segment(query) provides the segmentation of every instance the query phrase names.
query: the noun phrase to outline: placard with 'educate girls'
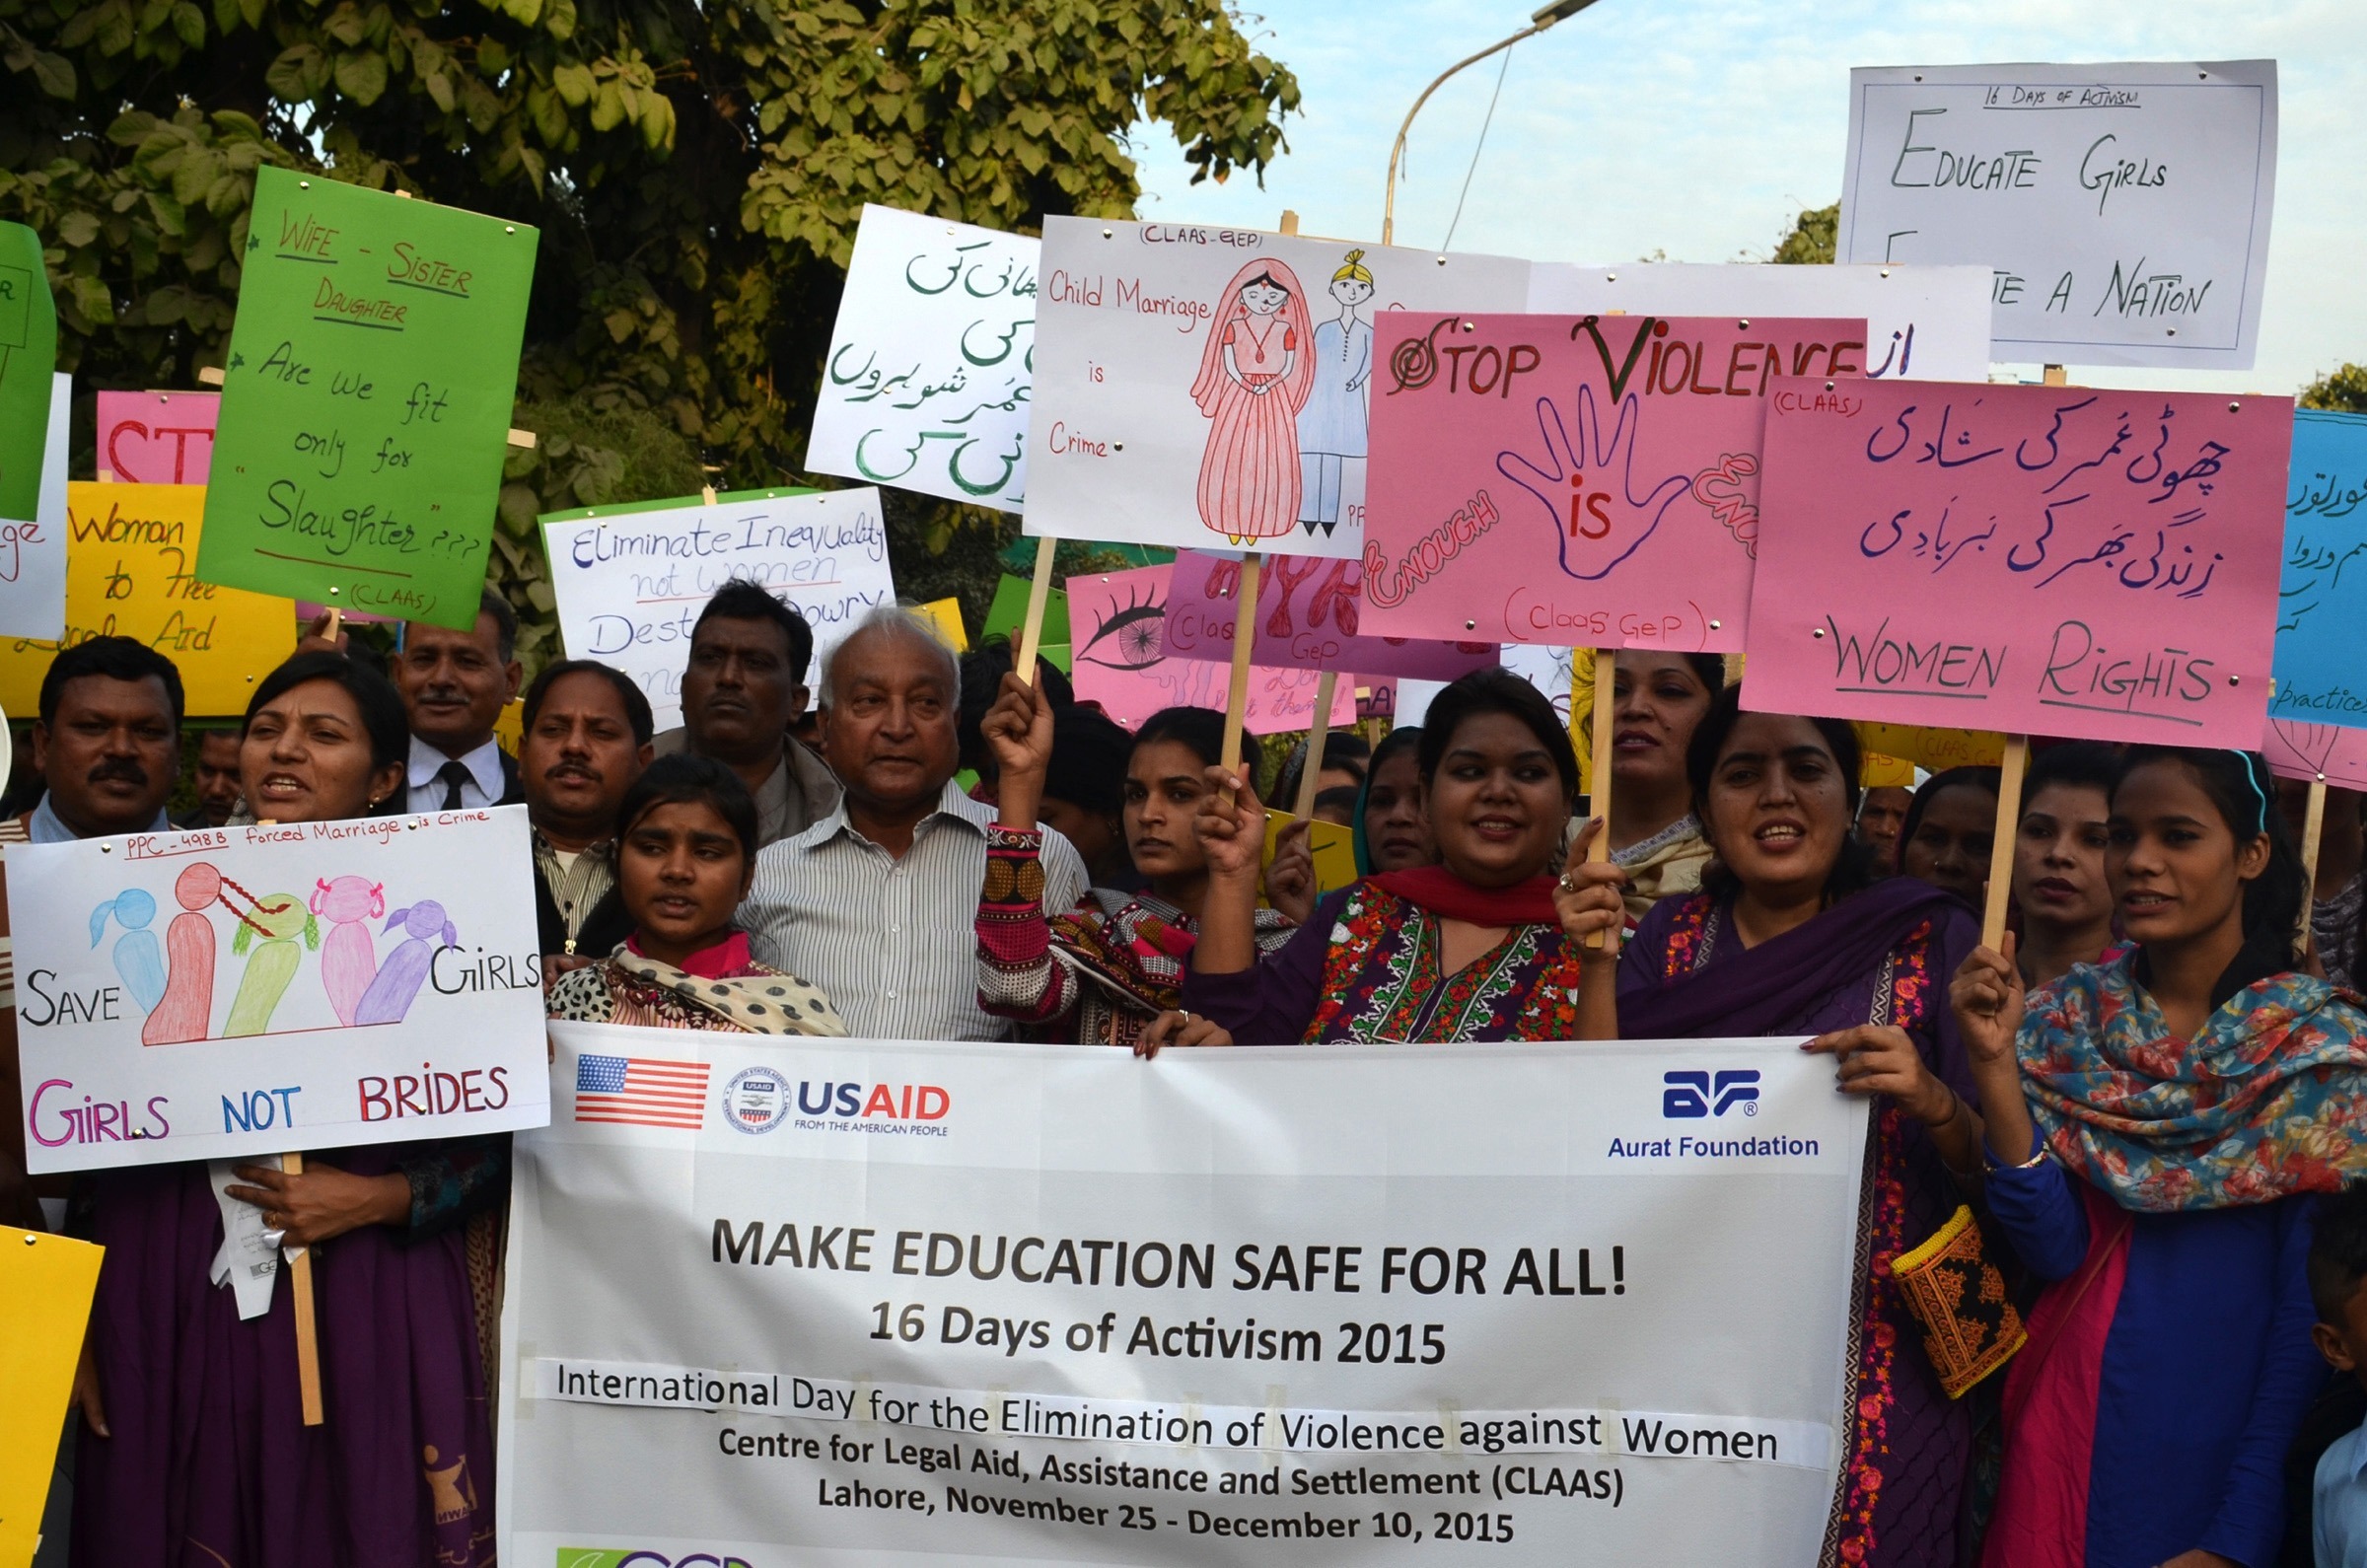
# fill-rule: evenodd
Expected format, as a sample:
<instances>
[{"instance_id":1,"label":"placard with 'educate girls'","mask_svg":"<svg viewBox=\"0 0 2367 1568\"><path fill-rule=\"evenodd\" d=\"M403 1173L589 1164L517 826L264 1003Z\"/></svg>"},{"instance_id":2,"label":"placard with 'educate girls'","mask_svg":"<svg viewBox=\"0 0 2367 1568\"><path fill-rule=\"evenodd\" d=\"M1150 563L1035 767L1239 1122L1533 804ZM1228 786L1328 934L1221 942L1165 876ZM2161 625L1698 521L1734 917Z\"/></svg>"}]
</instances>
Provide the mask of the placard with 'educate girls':
<instances>
[{"instance_id":1,"label":"placard with 'educate girls'","mask_svg":"<svg viewBox=\"0 0 2367 1568\"><path fill-rule=\"evenodd\" d=\"M1742 648L1759 528L1759 446L1770 390L1778 377L1806 373L1846 385L1863 375L1866 330L1863 320L1647 316L1453 316L1390 312L1377 328L1385 370L1375 392L1373 479L1363 557L1363 595L1371 631L1393 636L1727 652Z\"/></svg>"},{"instance_id":2,"label":"placard with 'educate girls'","mask_svg":"<svg viewBox=\"0 0 2367 1568\"><path fill-rule=\"evenodd\" d=\"M1761 498L1764 528L1753 596L1747 692L1754 708L1900 724L2249 748L2259 747L2266 718L2292 427L2291 398L2027 386L1819 381L1782 380L1769 403Z\"/></svg>"},{"instance_id":3,"label":"placard with 'educate girls'","mask_svg":"<svg viewBox=\"0 0 2367 1568\"><path fill-rule=\"evenodd\" d=\"M538 1126L548 1119L543 1016L526 808L147 834L47 845L9 845L6 859L28 1166L36 1174L470 1135Z\"/></svg>"}]
</instances>

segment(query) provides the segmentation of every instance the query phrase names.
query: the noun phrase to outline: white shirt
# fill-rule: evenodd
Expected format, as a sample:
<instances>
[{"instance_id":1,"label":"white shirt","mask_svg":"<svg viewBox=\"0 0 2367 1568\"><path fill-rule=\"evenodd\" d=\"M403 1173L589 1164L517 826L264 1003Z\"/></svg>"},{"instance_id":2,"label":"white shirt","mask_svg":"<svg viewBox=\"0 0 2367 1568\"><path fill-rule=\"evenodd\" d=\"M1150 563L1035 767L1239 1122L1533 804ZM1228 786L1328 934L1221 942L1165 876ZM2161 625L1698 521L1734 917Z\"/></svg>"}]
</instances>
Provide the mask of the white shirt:
<instances>
[{"instance_id":1,"label":"white shirt","mask_svg":"<svg viewBox=\"0 0 2367 1568\"><path fill-rule=\"evenodd\" d=\"M436 775L451 761L458 760L468 769L469 776L461 787L461 806L469 810L498 805L506 789L498 743L490 740L456 760L415 735L411 740L407 773L407 807L411 813L431 813L445 810L447 784Z\"/></svg>"},{"instance_id":2,"label":"white shirt","mask_svg":"<svg viewBox=\"0 0 2367 1568\"><path fill-rule=\"evenodd\" d=\"M1011 1034L1012 1023L978 1008L976 919L986 863L986 829L997 820L996 808L970 799L949 780L935 812L916 825L911 846L900 859L858 834L848 822L844 801L807 830L760 850L751 894L738 913L756 959L822 989L855 1037L878 1039L1001 1039ZM1044 876L1043 908L1066 911L1080 899L1089 880L1079 854L1063 836L1045 828L1040 860Z\"/></svg>"}]
</instances>

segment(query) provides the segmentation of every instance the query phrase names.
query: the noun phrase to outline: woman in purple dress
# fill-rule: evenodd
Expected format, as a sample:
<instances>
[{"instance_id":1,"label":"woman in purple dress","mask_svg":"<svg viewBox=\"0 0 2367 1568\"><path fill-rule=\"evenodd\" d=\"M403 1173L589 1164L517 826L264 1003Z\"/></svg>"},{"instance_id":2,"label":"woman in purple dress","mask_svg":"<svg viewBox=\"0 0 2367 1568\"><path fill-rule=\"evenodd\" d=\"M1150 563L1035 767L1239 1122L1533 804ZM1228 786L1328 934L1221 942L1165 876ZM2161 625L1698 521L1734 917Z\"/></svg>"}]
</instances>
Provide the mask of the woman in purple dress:
<instances>
[{"instance_id":1,"label":"woman in purple dress","mask_svg":"<svg viewBox=\"0 0 2367 1568\"><path fill-rule=\"evenodd\" d=\"M1693 734L1686 761L1696 814L1713 852L1699 891L1656 903L1619 957L1616 1034L1626 1039L1814 1035L1803 1047L1836 1057L1841 1091L1876 1097L1852 1304L1845 1409L1854 1413L1828 1533L1826 1562L1954 1568L1973 1429L1967 1401L1947 1398L1889 1265L1935 1234L1979 1184L1979 1124L1969 1106L1973 1083L1946 998L1947 981L1978 937L1972 914L1953 896L1910 877L1880 881L1853 835L1860 754L1848 723L1741 711L1739 687L1722 694ZM1611 874L1573 867L1571 881L1606 880Z\"/></svg>"},{"instance_id":2,"label":"woman in purple dress","mask_svg":"<svg viewBox=\"0 0 2367 1568\"><path fill-rule=\"evenodd\" d=\"M493 1561L491 1430L462 1223L504 1191L506 1148L492 1141L381 1145L316 1153L298 1176L260 1165L238 1165L229 1197L259 1206L266 1226L312 1250L325 1425L304 1426L290 1293L275 1280L263 1314L242 1319L234 1290L208 1283L225 1226L206 1164L185 1163L105 1172L94 1177L90 1237L107 1247L76 1395L83 1414L71 1555L78 1568L488 1568ZM382 677L327 652L298 655L259 683L247 714L240 752L245 796L260 819L296 822L360 818L401 786L409 739L399 698Z\"/></svg>"}]
</instances>

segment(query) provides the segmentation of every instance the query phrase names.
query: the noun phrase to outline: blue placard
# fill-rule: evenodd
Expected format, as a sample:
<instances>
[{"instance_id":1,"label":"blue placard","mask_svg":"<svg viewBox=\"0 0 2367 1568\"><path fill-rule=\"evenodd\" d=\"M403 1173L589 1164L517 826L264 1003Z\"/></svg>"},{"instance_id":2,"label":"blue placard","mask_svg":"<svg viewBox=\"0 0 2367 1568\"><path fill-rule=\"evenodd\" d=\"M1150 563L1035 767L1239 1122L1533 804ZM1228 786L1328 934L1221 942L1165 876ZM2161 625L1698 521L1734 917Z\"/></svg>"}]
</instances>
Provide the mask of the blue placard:
<instances>
[{"instance_id":1,"label":"blue placard","mask_svg":"<svg viewBox=\"0 0 2367 1568\"><path fill-rule=\"evenodd\" d=\"M2367 606L2367 415L2297 409L2290 464L2285 538L2274 661L2274 690L2269 706L2270 718L2367 729L2367 644L2362 641L2361 609Z\"/></svg>"}]
</instances>

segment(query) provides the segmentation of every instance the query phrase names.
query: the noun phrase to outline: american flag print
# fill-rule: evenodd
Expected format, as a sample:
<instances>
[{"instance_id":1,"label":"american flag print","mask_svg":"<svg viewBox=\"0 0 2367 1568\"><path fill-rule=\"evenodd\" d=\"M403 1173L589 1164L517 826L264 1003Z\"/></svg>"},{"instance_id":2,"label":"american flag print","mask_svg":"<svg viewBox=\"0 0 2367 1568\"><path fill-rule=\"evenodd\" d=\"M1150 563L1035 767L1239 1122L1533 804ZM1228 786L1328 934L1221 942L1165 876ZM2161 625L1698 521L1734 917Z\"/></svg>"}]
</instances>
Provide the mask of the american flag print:
<instances>
[{"instance_id":1,"label":"american flag print","mask_svg":"<svg viewBox=\"0 0 2367 1568\"><path fill-rule=\"evenodd\" d=\"M579 1055L574 1119L580 1123L616 1123L692 1130L701 1130L709 1069L706 1063L588 1054Z\"/></svg>"}]
</instances>

